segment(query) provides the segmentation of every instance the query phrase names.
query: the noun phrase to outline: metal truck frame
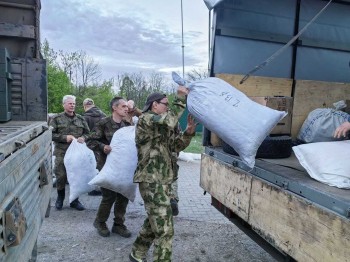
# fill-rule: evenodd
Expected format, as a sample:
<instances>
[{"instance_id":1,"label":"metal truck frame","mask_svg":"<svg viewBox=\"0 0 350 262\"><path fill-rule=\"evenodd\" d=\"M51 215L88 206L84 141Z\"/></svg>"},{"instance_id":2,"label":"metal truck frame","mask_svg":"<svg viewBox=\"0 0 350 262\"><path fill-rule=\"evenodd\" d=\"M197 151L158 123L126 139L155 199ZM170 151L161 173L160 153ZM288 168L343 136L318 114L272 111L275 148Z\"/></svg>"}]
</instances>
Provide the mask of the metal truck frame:
<instances>
[{"instance_id":1,"label":"metal truck frame","mask_svg":"<svg viewBox=\"0 0 350 262\"><path fill-rule=\"evenodd\" d=\"M37 252L36 244L40 228L45 216L49 216L49 205L52 186L51 130L47 126L47 83L46 62L40 55L40 0L0 0L0 136L0 261L35 261Z\"/></svg>"},{"instance_id":2,"label":"metal truck frame","mask_svg":"<svg viewBox=\"0 0 350 262\"><path fill-rule=\"evenodd\" d=\"M206 1L210 9L210 75L223 79L249 96L284 96L293 97L292 121L289 135L295 138L308 113L317 108L332 107L334 102L348 98L350 94L349 56L350 52L350 1L333 1L328 7L308 28L297 40L265 66L242 83L244 76L289 42L328 2L318 0L224 0L220 1ZM202 154L200 186L212 196L212 204L262 246L279 260L316 261L350 261L350 195L348 190L331 187L314 180L304 171L294 168L297 164L296 158L266 160L257 158L255 167L251 171L237 156L225 153L222 148L222 141L216 134L204 128L203 143L206 151Z\"/></svg>"}]
</instances>

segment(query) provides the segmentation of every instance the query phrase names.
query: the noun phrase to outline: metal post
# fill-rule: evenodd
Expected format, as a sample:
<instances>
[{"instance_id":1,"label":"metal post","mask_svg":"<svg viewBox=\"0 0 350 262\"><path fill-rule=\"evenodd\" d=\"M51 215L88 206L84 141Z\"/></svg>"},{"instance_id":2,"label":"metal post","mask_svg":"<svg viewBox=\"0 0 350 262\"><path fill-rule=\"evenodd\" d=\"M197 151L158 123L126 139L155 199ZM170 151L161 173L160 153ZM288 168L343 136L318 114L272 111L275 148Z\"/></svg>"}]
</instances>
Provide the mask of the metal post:
<instances>
[{"instance_id":1,"label":"metal post","mask_svg":"<svg viewBox=\"0 0 350 262\"><path fill-rule=\"evenodd\" d=\"M183 7L182 0L181 1L181 17L182 33L182 62L183 72L182 76L184 79L184 40L183 25Z\"/></svg>"}]
</instances>

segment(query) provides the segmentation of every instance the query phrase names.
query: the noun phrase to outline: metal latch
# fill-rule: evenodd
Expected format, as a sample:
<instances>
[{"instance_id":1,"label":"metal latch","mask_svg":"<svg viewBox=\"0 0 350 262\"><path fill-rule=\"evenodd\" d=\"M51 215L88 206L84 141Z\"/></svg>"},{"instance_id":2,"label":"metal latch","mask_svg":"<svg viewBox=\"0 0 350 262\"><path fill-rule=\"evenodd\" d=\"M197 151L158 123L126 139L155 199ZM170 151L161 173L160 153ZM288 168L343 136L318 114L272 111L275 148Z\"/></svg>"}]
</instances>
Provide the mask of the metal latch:
<instances>
[{"instance_id":1,"label":"metal latch","mask_svg":"<svg viewBox=\"0 0 350 262\"><path fill-rule=\"evenodd\" d=\"M39 173L40 185L38 186L42 187L46 185L48 185L48 178L47 169L44 161L40 166L38 172L39 170Z\"/></svg>"},{"instance_id":2,"label":"metal latch","mask_svg":"<svg viewBox=\"0 0 350 262\"><path fill-rule=\"evenodd\" d=\"M6 247L11 247L19 245L21 241L24 237L27 229L27 225L23 210L19 200L16 196L10 203L7 207L3 215L4 215L3 222L4 220L4 240Z\"/></svg>"},{"instance_id":3,"label":"metal latch","mask_svg":"<svg viewBox=\"0 0 350 262\"><path fill-rule=\"evenodd\" d=\"M18 149L22 148L26 146L26 143L24 141L20 140L16 141L15 140L16 149Z\"/></svg>"}]
</instances>

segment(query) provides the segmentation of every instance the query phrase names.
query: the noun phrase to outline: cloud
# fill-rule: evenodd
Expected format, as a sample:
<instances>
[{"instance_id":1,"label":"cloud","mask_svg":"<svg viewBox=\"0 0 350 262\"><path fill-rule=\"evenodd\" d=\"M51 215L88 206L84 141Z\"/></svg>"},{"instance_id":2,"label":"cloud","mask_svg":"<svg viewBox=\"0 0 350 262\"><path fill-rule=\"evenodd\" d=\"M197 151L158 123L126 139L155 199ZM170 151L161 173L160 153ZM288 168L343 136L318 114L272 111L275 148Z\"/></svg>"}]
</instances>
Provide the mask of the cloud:
<instances>
[{"instance_id":1,"label":"cloud","mask_svg":"<svg viewBox=\"0 0 350 262\"><path fill-rule=\"evenodd\" d=\"M84 50L100 64L104 73L109 77L117 71L125 72L136 71L163 71L167 68L180 68L182 64L182 41L180 28L175 31L173 25L165 23L162 18L152 18L152 13L137 6L124 6L121 1L93 1L62 0L58 1L42 1L41 22L42 41L45 37L55 51L62 50L68 52ZM205 64L207 48L206 37L200 30L186 31L184 36L185 64L197 66Z\"/></svg>"}]
</instances>

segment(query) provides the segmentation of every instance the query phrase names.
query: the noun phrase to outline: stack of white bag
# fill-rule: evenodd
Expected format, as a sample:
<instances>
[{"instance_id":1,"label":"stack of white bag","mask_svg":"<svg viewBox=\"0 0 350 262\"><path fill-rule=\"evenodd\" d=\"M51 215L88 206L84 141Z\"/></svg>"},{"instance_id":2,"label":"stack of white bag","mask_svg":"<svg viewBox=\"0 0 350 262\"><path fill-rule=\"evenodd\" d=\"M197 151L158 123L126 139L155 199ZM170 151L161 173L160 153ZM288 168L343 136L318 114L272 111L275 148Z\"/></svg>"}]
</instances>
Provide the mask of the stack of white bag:
<instances>
[{"instance_id":1,"label":"stack of white bag","mask_svg":"<svg viewBox=\"0 0 350 262\"><path fill-rule=\"evenodd\" d=\"M350 151L350 140L345 141L321 142L300 145L292 148L301 165L305 168L311 177L323 183L340 188L350 188L350 163L349 159Z\"/></svg>"},{"instance_id":2,"label":"stack of white bag","mask_svg":"<svg viewBox=\"0 0 350 262\"><path fill-rule=\"evenodd\" d=\"M97 188L88 184L90 180L94 178L98 174L98 170L96 168L96 160L93 151L88 148L85 143L79 143L75 138L71 143L66 152L64 159L64 164L66 169L67 177L69 183L70 189L69 201L70 203L81 195L89 192Z\"/></svg>"},{"instance_id":3,"label":"stack of white bag","mask_svg":"<svg viewBox=\"0 0 350 262\"><path fill-rule=\"evenodd\" d=\"M127 126L129 127L124 127L116 131L113 136L110 145L112 149L107 156L106 162L99 174L88 183L88 184L103 187L123 195L133 202L136 195L136 184L132 182L137 163L137 151L135 141L135 126Z\"/></svg>"},{"instance_id":4,"label":"stack of white bag","mask_svg":"<svg viewBox=\"0 0 350 262\"><path fill-rule=\"evenodd\" d=\"M251 100L243 93L219 78L213 77L193 82L188 87L190 90L187 100L188 109L191 114L208 129L216 134L229 145L232 146L239 155L243 162L251 168L255 166L255 157L258 149L263 141L282 118L286 116L288 112L274 110L265 106L259 104Z\"/></svg>"}]
</instances>

